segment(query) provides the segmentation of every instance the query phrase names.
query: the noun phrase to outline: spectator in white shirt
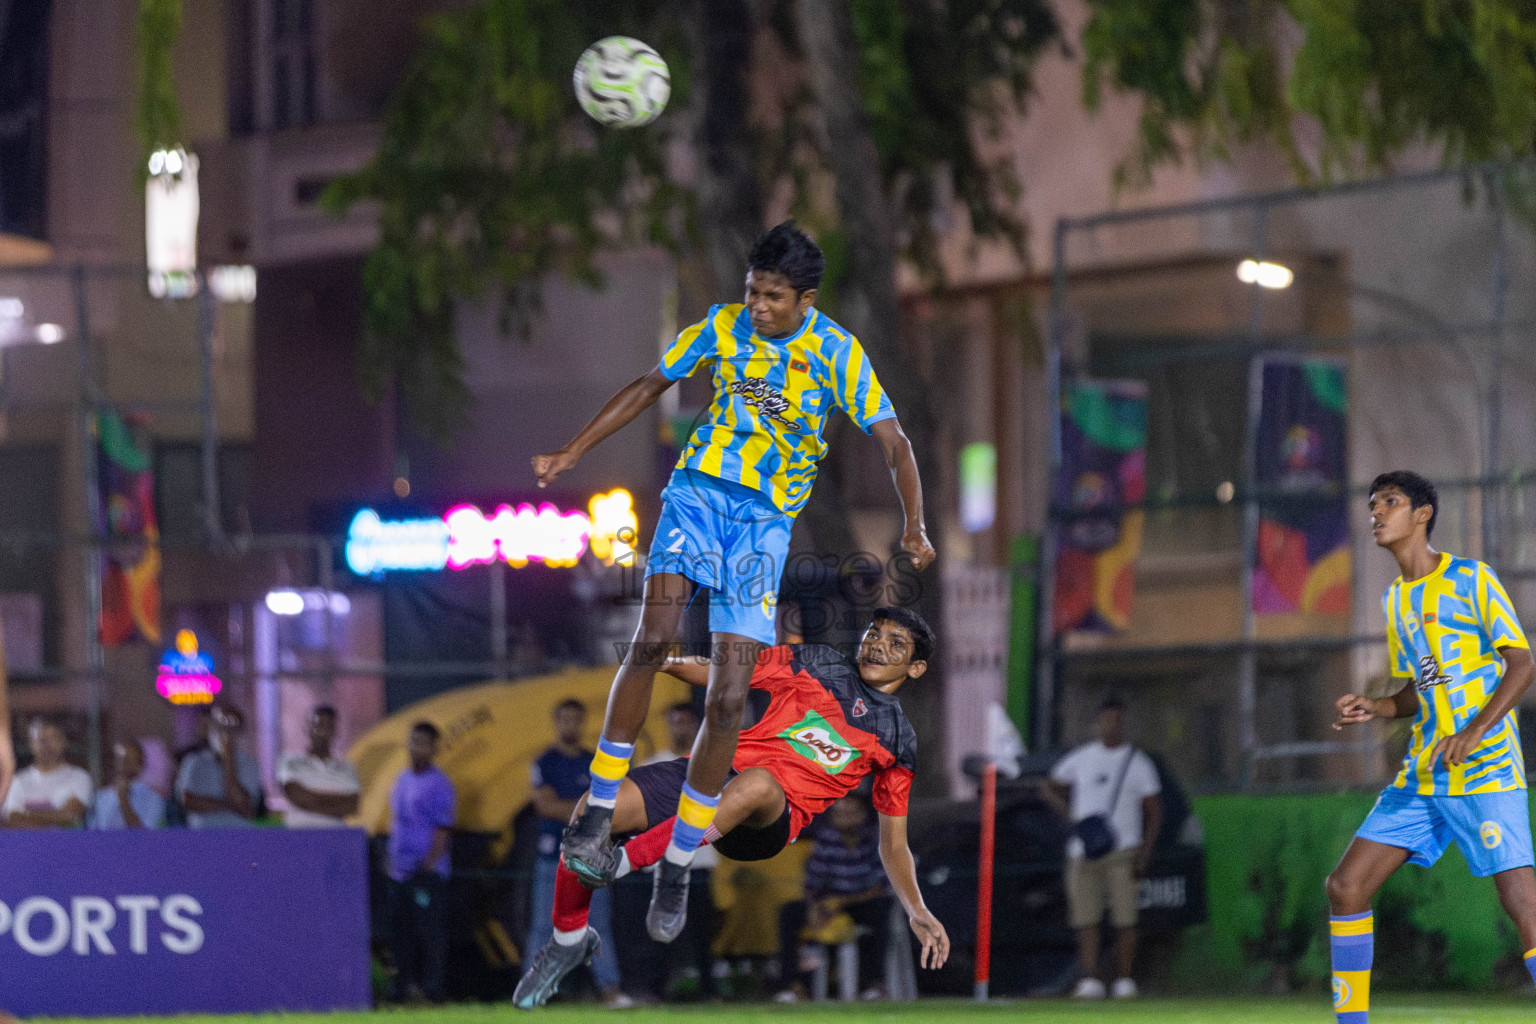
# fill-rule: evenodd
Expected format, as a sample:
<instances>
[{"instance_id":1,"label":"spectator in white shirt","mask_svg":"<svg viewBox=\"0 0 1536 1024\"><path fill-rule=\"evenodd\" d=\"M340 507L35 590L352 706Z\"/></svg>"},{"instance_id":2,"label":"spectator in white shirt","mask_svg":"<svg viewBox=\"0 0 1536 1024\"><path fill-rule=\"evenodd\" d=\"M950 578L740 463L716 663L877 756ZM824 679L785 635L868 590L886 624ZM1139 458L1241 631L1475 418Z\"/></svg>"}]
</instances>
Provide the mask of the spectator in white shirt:
<instances>
[{"instance_id":1,"label":"spectator in white shirt","mask_svg":"<svg viewBox=\"0 0 1536 1024\"><path fill-rule=\"evenodd\" d=\"M88 826L96 830L141 829L157 829L165 826L165 798L139 779L145 764L144 750L138 740L129 738L114 746L114 783L97 791Z\"/></svg>"},{"instance_id":2,"label":"spectator in white shirt","mask_svg":"<svg viewBox=\"0 0 1536 1024\"><path fill-rule=\"evenodd\" d=\"M12 828L52 828L81 826L91 802L93 787L90 777L84 770L67 763L64 758L67 742L63 729L57 722L38 717L30 724L29 741L34 763L16 775L0 811L6 826Z\"/></svg>"},{"instance_id":3,"label":"spectator in white shirt","mask_svg":"<svg viewBox=\"0 0 1536 1024\"><path fill-rule=\"evenodd\" d=\"M1066 848L1065 885L1071 927L1077 931L1081 978L1073 995L1087 999L1136 997L1138 989L1131 975L1135 955L1140 879L1145 877L1161 825L1160 778L1151 759L1126 741L1125 704L1113 697L1103 703L1095 722L1098 739L1072 750L1053 769L1043 794L1051 805L1072 822L1075 831ZM1115 951L1116 979L1109 991L1097 976L1100 930L1106 910L1116 934ZM1112 831L1108 851L1090 860L1079 832L1085 819L1101 815Z\"/></svg>"},{"instance_id":4,"label":"spectator in white shirt","mask_svg":"<svg viewBox=\"0 0 1536 1024\"><path fill-rule=\"evenodd\" d=\"M290 805L284 817L287 828L344 827L346 818L358 811L360 784L356 770L348 761L331 756L336 729L336 710L329 706L318 706L311 714L309 731L310 743L307 753L284 755L278 766L275 776Z\"/></svg>"}]
</instances>

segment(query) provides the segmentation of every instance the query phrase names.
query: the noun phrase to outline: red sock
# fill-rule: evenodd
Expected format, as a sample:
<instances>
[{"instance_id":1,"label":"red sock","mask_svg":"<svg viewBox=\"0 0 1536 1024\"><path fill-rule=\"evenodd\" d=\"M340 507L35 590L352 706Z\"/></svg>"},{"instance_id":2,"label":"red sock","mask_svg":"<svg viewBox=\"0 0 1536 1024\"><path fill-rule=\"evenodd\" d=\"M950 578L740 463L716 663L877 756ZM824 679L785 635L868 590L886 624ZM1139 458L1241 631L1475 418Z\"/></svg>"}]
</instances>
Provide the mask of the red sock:
<instances>
[{"instance_id":1,"label":"red sock","mask_svg":"<svg viewBox=\"0 0 1536 1024\"><path fill-rule=\"evenodd\" d=\"M638 871L655 864L661 860L670 842L674 823L677 819L675 815L629 840L624 847L632 870ZM706 832L704 843L709 844L720 838L720 834L712 824Z\"/></svg>"},{"instance_id":2,"label":"red sock","mask_svg":"<svg viewBox=\"0 0 1536 1024\"><path fill-rule=\"evenodd\" d=\"M575 873L568 869L562 859L558 865L555 886L554 908L552 917L555 930L565 932L586 928L593 892L582 885Z\"/></svg>"},{"instance_id":3,"label":"red sock","mask_svg":"<svg viewBox=\"0 0 1536 1024\"><path fill-rule=\"evenodd\" d=\"M632 869L637 871L659 862L670 842L676 817L673 816L632 838L624 847Z\"/></svg>"}]
</instances>

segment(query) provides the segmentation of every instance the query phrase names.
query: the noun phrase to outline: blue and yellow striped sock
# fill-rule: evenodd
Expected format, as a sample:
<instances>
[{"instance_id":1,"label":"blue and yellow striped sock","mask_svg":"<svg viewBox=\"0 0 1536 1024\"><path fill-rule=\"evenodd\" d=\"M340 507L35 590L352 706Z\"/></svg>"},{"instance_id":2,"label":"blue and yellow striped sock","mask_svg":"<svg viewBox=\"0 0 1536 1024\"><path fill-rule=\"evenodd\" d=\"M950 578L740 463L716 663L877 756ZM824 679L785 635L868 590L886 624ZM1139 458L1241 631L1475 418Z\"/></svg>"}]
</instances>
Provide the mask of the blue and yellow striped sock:
<instances>
[{"instance_id":1,"label":"blue and yellow striped sock","mask_svg":"<svg viewBox=\"0 0 1536 1024\"><path fill-rule=\"evenodd\" d=\"M1536 947L1526 951L1524 955L1524 962L1532 976L1534 981L1536 981Z\"/></svg>"},{"instance_id":2,"label":"blue and yellow striped sock","mask_svg":"<svg viewBox=\"0 0 1536 1024\"><path fill-rule=\"evenodd\" d=\"M615 806L620 786L628 772L634 748L633 743L617 743L601 737L589 770L591 778L589 805L611 809Z\"/></svg>"},{"instance_id":3,"label":"blue and yellow striped sock","mask_svg":"<svg viewBox=\"0 0 1536 1024\"><path fill-rule=\"evenodd\" d=\"M1364 1024L1368 1021L1370 976L1374 949L1373 912L1367 911L1356 915L1334 916L1330 919L1333 1001L1338 1024Z\"/></svg>"},{"instance_id":4,"label":"blue and yellow striped sock","mask_svg":"<svg viewBox=\"0 0 1536 1024\"><path fill-rule=\"evenodd\" d=\"M685 783L682 789L671 839L664 855L670 861L680 864L690 864L709 827L713 823L719 802L719 796L705 796Z\"/></svg>"}]
</instances>

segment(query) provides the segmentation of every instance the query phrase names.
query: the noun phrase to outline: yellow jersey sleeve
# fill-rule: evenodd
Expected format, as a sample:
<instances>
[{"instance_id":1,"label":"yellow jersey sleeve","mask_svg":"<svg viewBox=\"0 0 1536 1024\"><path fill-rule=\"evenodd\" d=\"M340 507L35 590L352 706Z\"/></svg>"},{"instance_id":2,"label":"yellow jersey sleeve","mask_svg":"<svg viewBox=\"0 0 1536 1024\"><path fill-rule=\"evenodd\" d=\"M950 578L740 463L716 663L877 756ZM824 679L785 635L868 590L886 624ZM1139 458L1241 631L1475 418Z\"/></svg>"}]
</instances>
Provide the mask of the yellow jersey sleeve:
<instances>
[{"instance_id":1,"label":"yellow jersey sleeve","mask_svg":"<svg viewBox=\"0 0 1536 1024\"><path fill-rule=\"evenodd\" d=\"M664 354L658 367L664 376L674 381L689 377L702 365L710 361L715 356L718 339L714 320L721 307L717 306L710 309L705 319L681 332Z\"/></svg>"},{"instance_id":2,"label":"yellow jersey sleeve","mask_svg":"<svg viewBox=\"0 0 1536 1024\"><path fill-rule=\"evenodd\" d=\"M1529 649L1529 644L1520 624L1512 603L1493 570L1485 564L1479 563L1474 596L1479 622L1495 649L1508 647L1512 648Z\"/></svg>"},{"instance_id":3,"label":"yellow jersey sleeve","mask_svg":"<svg viewBox=\"0 0 1536 1024\"><path fill-rule=\"evenodd\" d=\"M852 335L842 335L832 357L833 393L836 402L865 433L869 433L874 423L884 419L893 418L896 414L861 345Z\"/></svg>"}]
</instances>

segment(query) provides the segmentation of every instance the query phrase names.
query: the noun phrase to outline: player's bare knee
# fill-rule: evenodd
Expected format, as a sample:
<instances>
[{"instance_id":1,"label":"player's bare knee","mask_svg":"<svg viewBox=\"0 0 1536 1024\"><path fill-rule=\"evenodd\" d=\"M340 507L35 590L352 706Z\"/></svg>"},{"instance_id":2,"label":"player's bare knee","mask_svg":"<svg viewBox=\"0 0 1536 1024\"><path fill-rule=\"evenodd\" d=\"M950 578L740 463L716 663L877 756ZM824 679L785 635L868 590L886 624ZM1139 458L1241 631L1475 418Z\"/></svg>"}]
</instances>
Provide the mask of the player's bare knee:
<instances>
[{"instance_id":1,"label":"player's bare knee","mask_svg":"<svg viewBox=\"0 0 1536 1024\"><path fill-rule=\"evenodd\" d=\"M720 729L734 731L739 729L746 702L747 687L738 687L730 685L719 685L723 681L713 681L706 694L705 701L705 721L712 730Z\"/></svg>"},{"instance_id":2,"label":"player's bare knee","mask_svg":"<svg viewBox=\"0 0 1536 1024\"><path fill-rule=\"evenodd\" d=\"M1366 892L1364 885L1340 871L1336 870L1329 874L1325 882L1325 892L1330 906L1334 913L1352 913L1361 912L1359 908L1363 907L1368 908L1373 894Z\"/></svg>"}]
</instances>

